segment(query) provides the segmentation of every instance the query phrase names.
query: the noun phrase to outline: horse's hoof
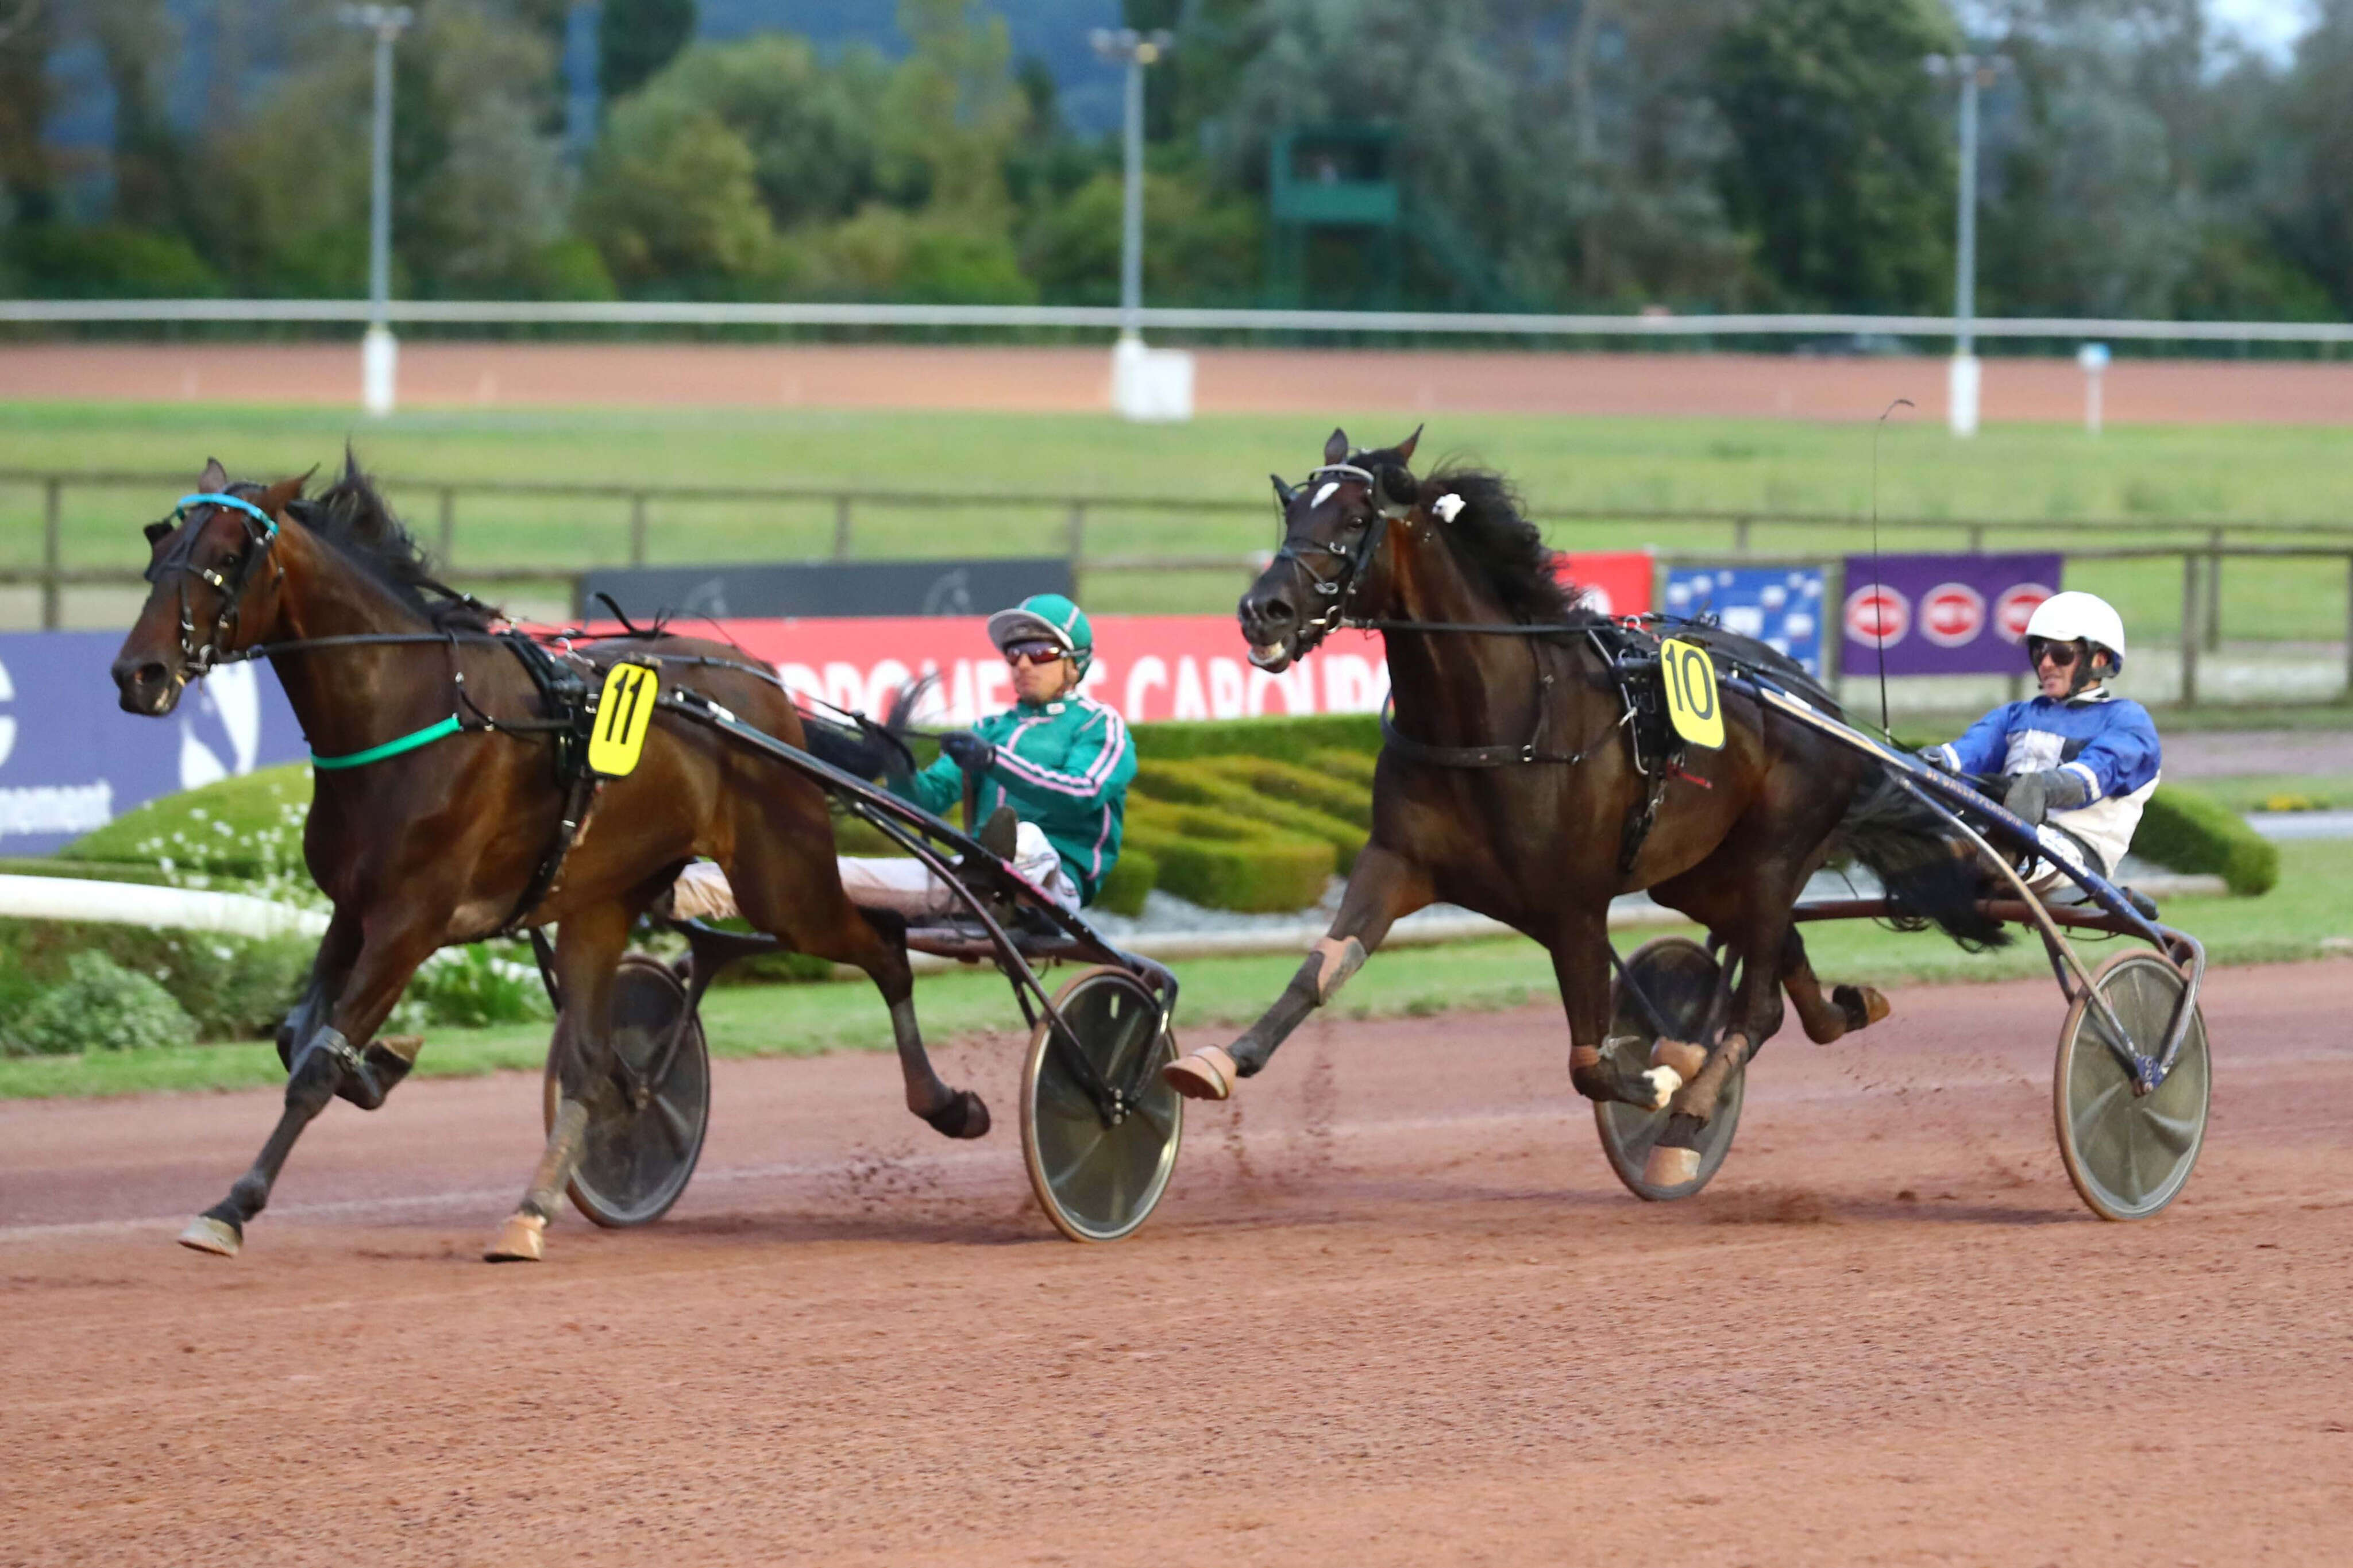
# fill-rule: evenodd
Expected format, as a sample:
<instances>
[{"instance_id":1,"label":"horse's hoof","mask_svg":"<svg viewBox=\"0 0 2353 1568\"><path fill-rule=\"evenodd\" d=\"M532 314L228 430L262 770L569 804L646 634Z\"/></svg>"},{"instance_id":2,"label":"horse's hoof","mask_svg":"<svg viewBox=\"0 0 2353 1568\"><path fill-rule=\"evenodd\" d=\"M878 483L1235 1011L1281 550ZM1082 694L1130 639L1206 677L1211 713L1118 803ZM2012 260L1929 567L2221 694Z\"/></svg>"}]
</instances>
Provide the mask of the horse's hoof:
<instances>
[{"instance_id":1,"label":"horse's hoof","mask_svg":"<svg viewBox=\"0 0 2353 1568\"><path fill-rule=\"evenodd\" d=\"M229 1223L206 1215L199 1215L189 1222L177 1237L179 1244L192 1250L224 1258L236 1258L241 1249L240 1229Z\"/></svg>"},{"instance_id":2,"label":"horse's hoof","mask_svg":"<svg viewBox=\"0 0 2353 1568\"><path fill-rule=\"evenodd\" d=\"M987 1134L993 1123L984 1100L972 1090L960 1091L947 1106L923 1118L935 1130L947 1137L962 1140L977 1139Z\"/></svg>"},{"instance_id":3,"label":"horse's hoof","mask_svg":"<svg viewBox=\"0 0 2353 1568\"><path fill-rule=\"evenodd\" d=\"M1841 984L1833 988L1831 998L1843 1015L1848 1031L1860 1030L1886 1018L1893 1010L1884 995L1873 987Z\"/></svg>"},{"instance_id":4,"label":"horse's hoof","mask_svg":"<svg viewBox=\"0 0 2353 1568\"><path fill-rule=\"evenodd\" d=\"M1669 1147L1662 1144L1653 1146L1645 1161L1644 1184L1658 1187L1672 1187L1685 1184L1697 1178L1702 1156L1696 1149Z\"/></svg>"},{"instance_id":5,"label":"horse's hoof","mask_svg":"<svg viewBox=\"0 0 2353 1568\"><path fill-rule=\"evenodd\" d=\"M1670 1068L1681 1082L1688 1082L1698 1077L1707 1061L1707 1050L1698 1044L1662 1037L1654 1043L1649 1055L1653 1067Z\"/></svg>"},{"instance_id":6,"label":"horse's hoof","mask_svg":"<svg viewBox=\"0 0 2353 1568\"><path fill-rule=\"evenodd\" d=\"M539 1215L519 1213L509 1217L483 1255L485 1262L541 1261L543 1256L543 1238L547 1222Z\"/></svg>"},{"instance_id":7,"label":"horse's hoof","mask_svg":"<svg viewBox=\"0 0 2353 1568\"><path fill-rule=\"evenodd\" d=\"M1238 1065L1225 1049L1213 1046L1202 1047L1166 1066L1161 1071L1165 1082L1183 1096L1195 1100L1223 1100L1229 1099L1240 1076Z\"/></svg>"}]
</instances>

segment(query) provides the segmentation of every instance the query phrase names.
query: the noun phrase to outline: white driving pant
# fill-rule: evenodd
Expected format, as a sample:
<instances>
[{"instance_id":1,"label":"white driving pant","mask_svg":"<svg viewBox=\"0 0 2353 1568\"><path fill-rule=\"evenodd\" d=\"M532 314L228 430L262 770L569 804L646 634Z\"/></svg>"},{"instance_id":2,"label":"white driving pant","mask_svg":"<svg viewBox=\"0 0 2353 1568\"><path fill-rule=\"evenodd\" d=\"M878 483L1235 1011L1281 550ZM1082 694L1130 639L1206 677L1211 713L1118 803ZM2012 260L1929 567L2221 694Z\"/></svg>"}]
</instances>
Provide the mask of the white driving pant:
<instances>
[{"instance_id":1,"label":"white driving pant","mask_svg":"<svg viewBox=\"0 0 2353 1568\"><path fill-rule=\"evenodd\" d=\"M912 918L952 914L963 910L962 900L913 858L841 858L838 861L841 881L853 905L887 909ZM1027 821L1018 825L1012 869L1067 910L1079 909L1079 893L1065 876L1060 858L1039 827ZM735 917L740 911L724 872L714 862L700 861L688 866L679 876L673 890L673 910L680 919L715 920Z\"/></svg>"}]
</instances>

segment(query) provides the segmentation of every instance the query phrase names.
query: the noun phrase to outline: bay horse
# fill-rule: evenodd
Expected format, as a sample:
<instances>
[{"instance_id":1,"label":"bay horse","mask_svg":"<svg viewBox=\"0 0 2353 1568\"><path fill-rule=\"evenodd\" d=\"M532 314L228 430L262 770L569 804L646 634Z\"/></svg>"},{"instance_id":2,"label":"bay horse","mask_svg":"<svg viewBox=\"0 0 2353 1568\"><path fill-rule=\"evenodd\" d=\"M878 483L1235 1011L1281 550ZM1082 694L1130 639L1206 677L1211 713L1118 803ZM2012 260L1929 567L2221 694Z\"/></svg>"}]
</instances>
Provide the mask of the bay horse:
<instances>
[{"instance_id":1,"label":"bay horse","mask_svg":"<svg viewBox=\"0 0 2353 1568\"><path fill-rule=\"evenodd\" d=\"M909 1109L948 1137L979 1138L990 1121L977 1094L949 1089L931 1066L915 1022L904 933L851 906L839 883L828 797L812 781L693 723L659 713L634 771L575 793L559 775L565 724L547 712L554 675L588 673L620 657L654 660L665 684L696 689L781 741L810 744L797 707L776 680L723 643L670 637L596 641L553 654L494 634L499 613L432 581L427 561L347 452L343 474L316 499L304 498L305 477L263 485L233 481L216 459L168 520L148 525L151 592L111 669L124 710L153 718L170 714L188 684L226 659L269 658L319 764L302 841L306 866L333 909L304 991L276 1037L288 1073L283 1113L251 1168L179 1238L196 1250L234 1257L305 1126L337 1095L375 1110L409 1069L421 1039L375 1037L420 963L439 948L554 922L553 973L565 1000L559 1109L524 1198L484 1254L491 1261L536 1260L591 1122L617 1112L625 1089L610 1041L610 985L632 927L697 855L723 865L745 919L791 948L864 970L889 1005Z\"/></svg>"},{"instance_id":2,"label":"bay horse","mask_svg":"<svg viewBox=\"0 0 2353 1568\"><path fill-rule=\"evenodd\" d=\"M1376 769L1371 838L1355 863L1337 915L1279 1000L1228 1048L1203 1048L1164 1068L1172 1085L1194 1098L1226 1099L1377 950L1396 919L1439 900L1501 920L1548 949L1570 1029L1570 1080L1585 1097L1672 1110L1645 1178L1668 1187L1694 1177L1702 1131L1729 1080L1781 1024L1784 988L1811 1038L1823 1044L1886 1016L1886 1001L1869 988L1840 986L1826 997L1789 916L1801 888L1835 851L1870 865L1905 910L1972 946L2000 941L1999 928L1974 910L1974 882L1938 824L1882 786L1877 764L1725 691L1725 737L1719 750L1650 748L1644 760L1615 654L1635 641L1620 623L1581 607L1555 574L1553 555L1498 475L1456 467L1418 480L1408 468L1420 431L1391 447L1354 452L1335 429L1305 488L1273 480L1282 517L1282 545L1237 607L1252 663L1274 673L1308 656L1334 627L1352 624L1383 633L1395 701ZM1746 959L1725 1029L1716 1045L1664 1041L1648 1060L1627 1060L1612 1048L1608 906L1614 896L1645 889L1656 901L1688 915ZM1674 630L1835 714L1837 702L1795 663L1762 644L1707 626Z\"/></svg>"}]
</instances>

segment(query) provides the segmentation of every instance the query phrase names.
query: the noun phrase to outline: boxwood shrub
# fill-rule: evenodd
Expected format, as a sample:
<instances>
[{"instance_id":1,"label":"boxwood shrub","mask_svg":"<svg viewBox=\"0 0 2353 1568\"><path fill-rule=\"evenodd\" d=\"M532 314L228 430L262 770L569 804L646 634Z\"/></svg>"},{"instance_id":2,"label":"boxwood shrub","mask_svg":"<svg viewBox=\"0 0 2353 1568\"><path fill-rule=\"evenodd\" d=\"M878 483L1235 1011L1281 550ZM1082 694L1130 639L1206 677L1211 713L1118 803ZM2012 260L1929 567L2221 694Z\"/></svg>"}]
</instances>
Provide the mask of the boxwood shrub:
<instances>
[{"instance_id":1,"label":"boxwood shrub","mask_svg":"<svg viewBox=\"0 0 2353 1568\"><path fill-rule=\"evenodd\" d=\"M2277 882L2279 847L2254 832L2237 813L2210 797L2181 786L2161 784L2147 803L2133 842L2134 854L2180 872L2220 875L2232 895L2253 896L2268 892Z\"/></svg>"},{"instance_id":2,"label":"boxwood shrub","mask_svg":"<svg viewBox=\"0 0 2353 1568\"><path fill-rule=\"evenodd\" d=\"M1156 861L1159 885L1175 895L1208 907L1255 912L1293 911L1316 903L1336 866L1336 853L1329 842L1291 832L1270 823L1232 816L1218 811L1145 799L1131 803L1127 841Z\"/></svg>"}]
</instances>

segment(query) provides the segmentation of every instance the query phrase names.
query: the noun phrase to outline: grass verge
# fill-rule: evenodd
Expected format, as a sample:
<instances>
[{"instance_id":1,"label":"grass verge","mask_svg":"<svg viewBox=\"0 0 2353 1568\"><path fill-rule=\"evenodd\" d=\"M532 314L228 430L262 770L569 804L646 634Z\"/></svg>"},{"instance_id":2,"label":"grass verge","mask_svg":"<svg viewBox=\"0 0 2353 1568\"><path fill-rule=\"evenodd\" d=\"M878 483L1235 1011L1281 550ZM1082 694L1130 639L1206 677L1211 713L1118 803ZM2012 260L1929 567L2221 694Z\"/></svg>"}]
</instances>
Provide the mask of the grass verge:
<instances>
[{"instance_id":1,"label":"grass verge","mask_svg":"<svg viewBox=\"0 0 2353 1568\"><path fill-rule=\"evenodd\" d=\"M2273 893L2260 899L2186 899L2166 908L2167 921L2199 936L2218 965L2320 958L2322 940L2353 934L2353 841L2299 844ZM1549 958L1530 942L1506 940L1381 954L1352 981L1335 1010L1352 1018L1483 1012L1556 1001ZM702 1010L712 1050L721 1057L789 1056L891 1047L887 1016L870 985L855 984L729 987L710 993ZM282 1080L274 1049L267 1044L237 1044L106 1056L0 1060L0 1098L20 1099L268 1087ZM2000 952L1969 955L1933 934L1898 934L1859 921L1809 926L1806 936L1818 971L1827 979L1888 984L2004 980L2048 974L2041 945L2025 937ZM1250 1020L1278 994L1300 962L1294 954L1198 961L1181 965L1180 1037L1191 1042ZM1018 1028L1018 1012L993 970L926 976L917 982L917 1009L933 1040ZM439 1031L429 1037L416 1070L423 1077L460 1077L540 1068L547 1042L546 1024ZM2093 941L2079 948L2093 964L2118 947ZM1658 932L1625 933L1621 952L1630 947ZM2055 1031L2062 1013L2054 989L2051 1026Z\"/></svg>"}]
</instances>

